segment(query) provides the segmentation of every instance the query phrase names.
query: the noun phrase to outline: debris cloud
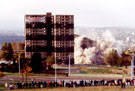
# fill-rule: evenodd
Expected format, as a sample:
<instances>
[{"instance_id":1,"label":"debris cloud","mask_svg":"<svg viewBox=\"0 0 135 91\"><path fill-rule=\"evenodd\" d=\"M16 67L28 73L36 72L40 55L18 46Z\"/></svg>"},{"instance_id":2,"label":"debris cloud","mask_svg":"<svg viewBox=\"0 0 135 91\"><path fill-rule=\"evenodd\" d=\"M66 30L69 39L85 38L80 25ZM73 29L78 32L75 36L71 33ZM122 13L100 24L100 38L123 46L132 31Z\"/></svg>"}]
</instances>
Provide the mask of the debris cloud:
<instances>
[{"instance_id":1,"label":"debris cloud","mask_svg":"<svg viewBox=\"0 0 135 91\"><path fill-rule=\"evenodd\" d=\"M105 31L104 33L103 31L101 38L99 38L99 37L95 35L94 37L92 33L91 35L89 34L85 35L87 36L82 36L82 35L78 37L75 38L75 64L98 64L96 65L104 64L104 55L113 49L116 49L117 50L119 55L121 55L122 51L126 49L126 47L123 42L124 41L116 40L115 38L111 32L109 31Z\"/></svg>"}]
</instances>

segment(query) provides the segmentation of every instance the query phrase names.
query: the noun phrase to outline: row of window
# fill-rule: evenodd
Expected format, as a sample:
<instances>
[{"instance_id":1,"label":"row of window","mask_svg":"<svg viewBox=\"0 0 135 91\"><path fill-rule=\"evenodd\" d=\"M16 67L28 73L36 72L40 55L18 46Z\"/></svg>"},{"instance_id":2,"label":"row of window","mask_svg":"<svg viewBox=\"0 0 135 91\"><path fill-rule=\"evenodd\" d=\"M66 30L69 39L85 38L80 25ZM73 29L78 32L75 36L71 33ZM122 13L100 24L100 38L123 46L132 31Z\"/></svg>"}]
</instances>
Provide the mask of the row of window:
<instances>
[{"instance_id":1,"label":"row of window","mask_svg":"<svg viewBox=\"0 0 135 91\"><path fill-rule=\"evenodd\" d=\"M59 59L62 60L68 60L70 59L66 56L56 56L56 59L59 60ZM25 56L27 57L25 58L29 58L29 60L32 56L33 55L29 54ZM42 57L43 59L48 57L46 56L48 55L41 55L41 59ZM72 58L73 58L73 57L72 56Z\"/></svg>"},{"instance_id":2,"label":"row of window","mask_svg":"<svg viewBox=\"0 0 135 91\"><path fill-rule=\"evenodd\" d=\"M73 42L67 43L57 43L56 41L56 47L70 47L74 46L74 43Z\"/></svg>"},{"instance_id":3,"label":"row of window","mask_svg":"<svg viewBox=\"0 0 135 91\"><path fill-rule=\"evenodd\" d=\"M43 32L48 30L49 29L44 28L38 29L34 29L28 28L27 27L26 32ZM73 31L73 29L60 28L56 28L56 32L59 31L68 31L66 32L70 31ZM51 32L52 31L54 31L54 28L51 28ZM50 31L50 30L49 30L49 31Z\"/></svg>"},{"instance_id":4,"label":"row of window","mask_svg":"<svg viewBox=\"0 0 135 91\"><path fill-rule=\"evenodd\" d=\"M56 22L63 22L68 23L72 22L73 23L74 22L73 19L57 19Z\"/></svg>"},{"instance_id":5,"label":"row of window","mask_svg":"<svg viewBox=\"0 0 135 91\"><path fill-rule=\"evenodd\" d=\"M74 16L72 15L56 15L56 19L60 19L58 18L62 19L67 18L65 19L71 18L72 20Z\"/></svg>"},{"instance_id":6,"label":"row of window","mask_svg":"<svg viewBox=\"0 0 135 91\"><path fill-rule=\"evenodd\" d=\"M56 56L65 56L69 57L70 56L71 57L75 54L71 53L56 53Z\"/></svg>"},{"instance_id":7,"label":"row of window","mask_svg":"<svg viewBox=\"0 0 135 91\"><path fill-rule=\"evenodd\" d=\"M31 56L35 53L33 52L26 52L26 56L27 58L31 58ZM47 56L47 52L40 52L42 58L46 58Z\"/></svg>"},{"instance_id":8,"label":"row of window","mask_svg":"<svg viewBox=\"0 0 135 91\"><path fill-rule=\"evenodd\" d=\"M47 35L39 34L37 35L26 35L26 40L38 40L36 41L45 40L50 40L48 41L53 40L54 40L54 36L52 35L47 36L49 35Z\"/></svg>"},{"instance_id":9,"label":"row of window","mask_svg":"<svg viewBox=\"0 0 135 91\"><path fill-rule=\"evenodd\" d=\"M72 31L58 31L57 30L56 35L62 35L66 34L71 35L75 33Z\"/></svg>"},{"instance_id":10,"label":"row of window","mask_svg":"<svg viewBox=\"0 0 135 91\"><path fill-rule=\"evenodd\" d=\"M57 30L56 35L73 35L75 33L72 31L58 31ZM29 35L47 35L47 32L46 31L42 32L44 31L40 32L26 32L28 36ZM53 30L52 32L51 30L51 35L55 35Z\"/></svg>"},{"instance_id":11,"label":"row of window","mask_svg":"<svg viewBox=\"0 0 135 91\"><path fill-rule=\"evenodd\" d=\"M73 59L74 55L73 53L68 54L70 53L56 53L56 58L59 59L69 59L69 54L71 59L72 57ZM42 58L46 58L47 56L47 52L40 52L40 54ZM31 56L35 53L33 52L26 52L26 57L31 58ZM53 54L53 53L52 52L52 54Z\"/></svg>"},{"instance_id":12,"label":"row of window","mask_svg":"<svg viewBox=\"0 0 135 91\"><path fill-rule=\"evenodd\" d=\"M42 46L47 46L47 43L45 42L26 42L26 46L37 46L35 45ZM70 47L74 46L74 43L56 43L56 47ZM52 41L51 45L54 46L55 45Z\"/></svg>"},{"instance_id":13,"label":"row of window","mask_svg":"<svg viewBox=\"0 0 135 91\"><path fill-rule=\"evenodd\" d=\"M46 23L48 20L49 19L44 16L38 15L39 16L33 15L27 15L25 19L25 21L30 23L31 22L42 22ZM53 15L49 21L54 22L54 18ZM50 17L49 16L49 18L50 18Z\"/></svg>"},{"instance_id":14,"label":"row of window","mask_svg":"<svg viewBox=\"0 0 135 91\"><path fill-rule=\"evenodd\" d=\"M25 18L30 21L39 21L44 20L45 21L49 18L51 18L52 22L54 20L54 16L49 17L51 16L47 17L46 15L26 15L26 17ZM56 20L60 20L58 19L63 20L63 19L66 20L73 20L74 16L72 15L56 15Z\"/></svg>"}]
</instances>

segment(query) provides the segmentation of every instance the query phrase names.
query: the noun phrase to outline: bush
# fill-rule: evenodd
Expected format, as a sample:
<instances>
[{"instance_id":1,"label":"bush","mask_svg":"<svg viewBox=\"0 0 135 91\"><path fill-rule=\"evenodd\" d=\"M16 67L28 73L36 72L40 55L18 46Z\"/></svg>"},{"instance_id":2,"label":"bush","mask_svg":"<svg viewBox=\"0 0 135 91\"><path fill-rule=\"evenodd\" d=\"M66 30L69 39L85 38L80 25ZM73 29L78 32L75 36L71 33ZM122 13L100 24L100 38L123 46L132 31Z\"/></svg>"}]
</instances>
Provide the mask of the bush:
<instances>
[{"instance_id":1,"label":"bush","mask_svg":"<svg viewBox=\"0 0 135 91\"><path fill-rule=\"evenodd\" d=\"M84 70L80 70L80 73L84 74L88 74L88 72Z\"/></svg>"}]
</instances>

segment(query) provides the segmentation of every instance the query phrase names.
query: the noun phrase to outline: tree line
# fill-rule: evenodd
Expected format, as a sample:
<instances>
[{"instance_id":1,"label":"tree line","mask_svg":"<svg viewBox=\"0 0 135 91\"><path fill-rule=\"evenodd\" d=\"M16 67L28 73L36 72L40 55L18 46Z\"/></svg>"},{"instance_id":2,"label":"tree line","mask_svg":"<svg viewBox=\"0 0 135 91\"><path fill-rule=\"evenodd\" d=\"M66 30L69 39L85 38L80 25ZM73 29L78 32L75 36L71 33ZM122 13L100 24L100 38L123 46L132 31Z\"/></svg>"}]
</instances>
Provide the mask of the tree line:
<instances>
[{"instance_id":1,"label":"tree line","mask_svg":"<svg viewBox=\"0 0 135 91\"><path fill-rule=\"evenodd\" d=\"M126 67L130 65L131 63L132 56L128 53L127 54L128 50L124 51L120 54L118 54L117 50L113 49L110 51L110 52L104 55L104 61L107 65L114 66L125 66Z\"/></svg>"},{"instance_id":2,"label":"tree line","mask_svg":"<svg viewBox=\"0 0 135 91\"><path fill-rule=\"evenodd\" d=\"M16 51L19 50L24 50L24 42L17 42L19 43L13 42L12 43L8 42L10 43L4 42L1 47L0 56L0 60L3 61L11 62L7 64L4 63L0 64L0 67L1 71L17 72L18 70L18 62L16 62L20 59L18 59L19 55L21 56L21 60L25 59L24 58L24 52L20 53Z\"/></svg>"},{"instance_id":3,"label":"tree line","mask_svg":"<svg viewBox=\"0 0 135 91\"><path fill-rule=\"evenodd\" d=\"M22 68L28 68L25 66L27 66L31 67L32 71L33 72L37 73L42 71L43 69L42 61L43 61L41 57L40 53L36 52L32 55L32 57L28 63L27 59L25 58L25 54L24 52L20 53L16 53L15 55L14 51L17 50L24 50L24 46L25 46L24 42L19 42L17 45L15 42L11 43L4 42L2 46L1 45L0 58L1 60L12 61L13 61L13 64L11 64L6 68L2 65L4 67L2 67L3 69L2 70L6 71L8 70L4 70L4 69L8 69L14 71L18 71L15 69L18 69L18 61L20 61L21 70L25 70ZM106 65L115 66L126 66L126 67L131 64L131 59L132 59L131 55L126 54L126 51L122 52L122 54L118 54L117 50L113 49L112 50L104 55L104 62ZM48 56L45 61L46 61L46 70L50 70L52 69L52 65L55 63L54 60L54 55L50 56ZM20 56L20 60L19 58Z\"/></svg>"},{"instance_id":4,"label":"tree line","mask_svg":"<svg viewBox=\"0 0 135 91\"><path fill-rule=\"evenodd\" d=\"M8 62L9 61L14 63L10 64L6 64L8 65L2 64L1 65L1 71L6 71L15 72L19 71L19 63L20 61L20 65L21 73L26 73L28 67L31 67L32 71L31 69L31 72L38 73L42 71L43 69L42 61L43 61L41 57L40 53L36 52L33 54L31 59L30 60L25 58L25 54L26 53L22 52L15 53L16 50L24 50L24 46L25 46L24 42L15 43L17 42L10 43L4 42L1 47L0 55L0 59L1 61L3 60ZM51 66L54 62L54 56L50 56L46 59L46 63L49 71L50 68L51 70Z\"/></svg>"}]
</instances>

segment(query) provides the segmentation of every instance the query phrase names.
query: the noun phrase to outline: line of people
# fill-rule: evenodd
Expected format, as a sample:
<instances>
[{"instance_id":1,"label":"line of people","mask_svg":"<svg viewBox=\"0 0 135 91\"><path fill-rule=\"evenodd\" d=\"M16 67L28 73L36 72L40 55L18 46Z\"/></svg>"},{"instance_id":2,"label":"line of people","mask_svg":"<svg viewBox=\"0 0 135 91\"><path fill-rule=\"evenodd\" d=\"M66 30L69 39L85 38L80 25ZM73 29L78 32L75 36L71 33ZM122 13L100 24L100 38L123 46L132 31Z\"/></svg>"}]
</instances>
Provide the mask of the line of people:
<instances>
[{"instance_id":1,"label":"line of people","mask_svg":"<svg viewBox=\"0 0 135 91\"><path fill-rule=\"evenodd\" d=\"M78 87L93 86L122 86L120 87L124 88L129 85L132 86L134 86L135 84L135 80L131 80L127 79L123 80L122 79L114 80L106 80L102 79L104 80L82 80L78 81L80 80L68 81L66 80L54 82L55 81L50 81L46 82L48 81L41 82L37 82L33 80L30 82L25 83L23 82L24 83L20 82L14 83L14 84L12 83L13 88L21 89L32 88L46 88L61 87L74 87L74 88Z\"/></svg>"}]
</instances>

